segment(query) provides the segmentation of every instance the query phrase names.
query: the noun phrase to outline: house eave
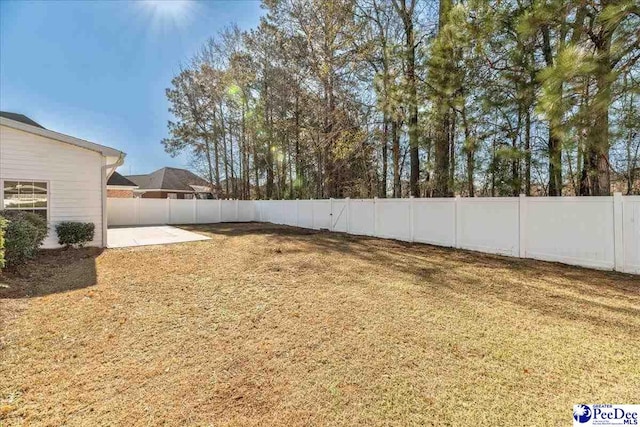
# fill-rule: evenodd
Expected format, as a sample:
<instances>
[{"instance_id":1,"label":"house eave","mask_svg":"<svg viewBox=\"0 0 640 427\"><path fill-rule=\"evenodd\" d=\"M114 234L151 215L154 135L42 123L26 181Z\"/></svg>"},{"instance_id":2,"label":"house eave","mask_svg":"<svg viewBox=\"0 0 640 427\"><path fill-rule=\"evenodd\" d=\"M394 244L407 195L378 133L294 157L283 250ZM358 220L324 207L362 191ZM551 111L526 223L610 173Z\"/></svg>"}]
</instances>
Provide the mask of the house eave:
<instances>
[{"instance_id":1,"label":"house eave","mask_svg":"<svg viewBox=\"0 0 640 427\"><path fill-rule=\"evenodd\" d=\"M145 192L154 192L156 191L161 192L182 193L197 193L196 191L192 190L186 190L166 189L148 189L144 188L146 189L135 189L134 192L144 193Z\"/></svg>"},{"instance_id":2,"label":"house eave","mask_svg":"<svg viewBox=\"0 0 640 427\"><path fill-rule=\"evenodd\" d=\"M113 185L107 185L107 189L122 190L134 190L134 191L139 188L136 186L131 186Z\"/></svg>"}]
</instances>

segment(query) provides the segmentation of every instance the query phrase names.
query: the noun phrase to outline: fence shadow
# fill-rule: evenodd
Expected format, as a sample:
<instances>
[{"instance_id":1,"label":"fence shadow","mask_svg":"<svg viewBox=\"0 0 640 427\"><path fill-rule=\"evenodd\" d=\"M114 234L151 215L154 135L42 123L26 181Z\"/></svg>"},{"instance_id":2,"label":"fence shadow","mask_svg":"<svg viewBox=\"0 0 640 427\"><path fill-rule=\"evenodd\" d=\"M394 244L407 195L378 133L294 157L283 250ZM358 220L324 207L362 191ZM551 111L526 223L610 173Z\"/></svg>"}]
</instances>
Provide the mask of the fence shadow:
<instances>
[{"instance_id":1,"label":"fence shadow","mask_svg":"<svg viewBox=\"0 0 640 427\"><path fill-rule=\"evenodd\" d=\"M30 261L12 271L6 271L0 274L0 299L21 298L29 298L36 297L94 286L97 282L96 259L103 251L103 249L90 247L91 248L42 250L36 259Z\"/></svg>"}]
</instances>

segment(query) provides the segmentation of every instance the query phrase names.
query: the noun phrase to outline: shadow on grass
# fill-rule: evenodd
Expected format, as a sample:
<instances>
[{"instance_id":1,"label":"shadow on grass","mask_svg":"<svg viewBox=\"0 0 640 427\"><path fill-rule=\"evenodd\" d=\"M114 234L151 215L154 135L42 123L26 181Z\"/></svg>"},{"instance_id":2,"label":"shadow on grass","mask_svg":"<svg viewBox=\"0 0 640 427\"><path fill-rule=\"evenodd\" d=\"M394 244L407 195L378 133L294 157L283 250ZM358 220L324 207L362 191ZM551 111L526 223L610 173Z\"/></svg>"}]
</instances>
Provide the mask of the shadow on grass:
<instances>
[{"instance_id":1,"label":"shadow on grass","mask_svg":"<svg viewBox=\"0 0 640 427\"><path fill-rule=\"evenodd\" d=\"M453 298L459 297L488 302L499 301L517 305L528 310L534 310L546 316L579 321L601 326L640 328L640 278L635 275L570 266L558 263L508 257L416 243L412 243L298 228L265 223L225 223L182 227L188 230L214 236L237 237L251 235L263 235L284 248L287 242L304 242L304 245L278 250L281 254L315 251L334 256L338 260L343 256L355 257L367 262L384 273L412 275L414 284L422 288L426 296L446 293Z\"/></svg>"},{"instance_id":2,"label":"shadow on grass","mask_svg":"<svg viewBox=\"0 0 640 427\"><path fill-rule=\"evenodd\" d=\"M96 259L102 252L102 248L83 248L79 249L70 249L42 250L37 257L11 271L0 272L0 299L36 297L94 286L97 282Z\"/></svg>"}]
</instances>

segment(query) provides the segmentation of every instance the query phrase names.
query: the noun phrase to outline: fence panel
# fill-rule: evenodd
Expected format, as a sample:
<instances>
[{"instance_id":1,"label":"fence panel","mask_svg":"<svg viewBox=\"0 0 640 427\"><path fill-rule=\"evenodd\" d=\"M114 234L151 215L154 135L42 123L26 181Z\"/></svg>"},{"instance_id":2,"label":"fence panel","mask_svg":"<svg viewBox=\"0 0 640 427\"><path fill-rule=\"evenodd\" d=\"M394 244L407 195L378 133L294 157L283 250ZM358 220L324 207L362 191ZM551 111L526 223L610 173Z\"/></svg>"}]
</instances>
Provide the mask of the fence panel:
<instances>
[{"instance_id":1,"label":"fence panel","mask_svg":"<svg viewBox=\"0 0 640 427\"><path fill-rule=\"evenodd\" d=\"M413 241L451 247L456 246L456 208L455 210L456 199L450 198L435 198L431 199L413 199Z\"/></svg>"},{"instance_id":2,"label":"fence panel","mask_svg":"<svg viewBox=\"0 0 640 427\"><path fill-rule=\"evenodd\" d=\"M546 197L542 198L525 198L526 212L526 219L523 224L525 240L524 245L524 257L549 261L558 261L568 264L579 265L607 269L612 269L614 265L614 233L613 202L611 197L567 197L557 198Z\"/></svg>"},{"instance_id":3,"label":"fence panel","mask_svg":"<svg viewBox=\"0 0 640 427\"><path fill-rule=\"evenodd\" d=\"M196 211L197 223L201 224L216 223L221 222L220 213L219 206L220 208L220 200L197 200L196 205Z\"/></svg>"},{"instance_id":4,"label":"fence panel","mask_svg":"<svg viewBox=\"0 0 640 427\"><path fill-rule=\"evenodd\" d=\"M286 217L285 206L282 201L276 200L269 200L265 201L260 201L258 204L258 220L264 222L269 222L282 225L286 224Z\"/></svg>"},{"instance_id":5,"label":"fence panel","mask_svg":"<svg viewBox=\"0 0 640 427\"><path fill-rule=\"evenodd\" d=\"M257 221L262 222L268 222L275 223L274 218L275 220L275 215L271 215L272 205L271 207L272 201L261 201L259 204L258 202L256 207L257 213Z\"/></svg>"},{"instance_id":6,"label":"fence panel","mask_svg":"<svg viewBox=\"0 0 640 427\"><path fill-rule=\"evenodd\" d=\"M283 224L290 226L297 226L297 200L281 200L281 211L283 220Z\"/></svg>"},{"instance_id":7,"label":"fence panel","mask_svg":"<svg viewBox=\"0 0 640 427\"><path fill-rule=\"evenodd\" d=\"M248 222L256 220L256 203L252 201L240 200L238 203L238 213L237 222Z\"/></svg>"},{"instance_id":8,"label":"fence panel","mask_svg":"<svg viewBox=\"0 0 640 427\"><path fill-rule=\"evenodd\" d=\"M298 225L299 227L311 229L314 228L314 214L313 210L314 202L313 200L297 200L298 216Z\"/></svg>"},{"instance_id":9,"label":"fence panel","mask_svg":"<svg viewBox=\"0 0 640 427\"><path fill-rule=\"evenodd\" d=\"M623 198L623 252L622 257L623 271L630 273L640 274L640 196L627 196Z\"/></svg>"},{"instance_id":10,"label":"fence panel","mask_svg":"<svg viewBox=\"0 0 640 427\"><path fill-rule=\"evenodd\" d=\"M139 209L138 218L139 218L138 225L163 225L169 223L169 212L167 199L139 199Z\"/></svg>"},{"instance_id":11,"label":"fence panel","mask_svg":"<svg viewBox=\"0 0 640 427\"><path fill-rule=\"evenodd\" d=\"M374 200L364 199L356 199L350 200L349 219L349 234L373 236L375 235L375 204Z\"/></svg>"},{"instance_id":12,"label":"fence panel","mask_svg":"<svg viewBox=\"0 0 640 427\"><path fill-rule=\"evenodd\" d=\"M456 216L457 226L457 247L484 252L513 256L519 256L519 198L457 198L458 207Z\"/></svg>"},{"instance_id":13,"label":"fence panel","mask_svg":"<svg viewBox=\"0 0 640 427\"><path fill-rule=\"evenodd\" d=\"M313 200L314 227L316 229L330 229L331 225L331 202L328 200Z\"/></svg>"},{"instance_id":14,"label":"fence panel","mask_svg":"<svg viewBox=\"0 0 640 427\"><path fill-rule=\"evenodd\" d=\"M410 199L376 199L375 208L375 218L376 236L407 241L411 241L411 215L410 208L411 206Z\"/></svg>"},{"instance_id":15,"label":"fence panel","mask_svg":"<svg viewBox=\"0 0 640 427\"><path fill-rule=\"evenodd\" d=\"M137 225L138 221L137 199L129 198L109 198L107 205L107 216L108 226L118 226Z\"/></svg>"},{"instance_id":16,"label":"fence panel","mask_svg":"<svg viewBox=\"0 0 640 427\"><path fill-rule=\"evenodd\" d=\"M268 215L269 218L273 218L271 222L278 224L284 224L284 218L283 205L278 201L272 201L266 203Z\"/></svg>"},{"instance_id":17,"label":"fence panel","mask_svg":"<svg viewBox=\"0 0 640 427\"><path fill-rule=\"evenodd\" d=\"M332 226L331 230L338 232L347 232L347 212L346 214L347 205L346 201L341 199L332 199L332 209L333 207L331 218L332 222Z\"/></svg>"},{"instance_id":18,"label":"fence panel","mask_svg":"<svg viewBox=\"0 0 640 427\"><path fill-rule=\"evenodd\" d=\"M221 222L236 222L236 200L220 200L221 205L220 209L221 215Z\"/></svg>"},{"instance_id":19,"label":"fence panel","mask_svg":"<svg viewBox=\"0 0 640 427\"><path fill-rule=\"evenodd\" d=\"M169 224L192 224L196 222L195 217L196 212L195 209L195 204L194 200L182 199L167 199L169 202Z\"/></svg>"}]
</instances>

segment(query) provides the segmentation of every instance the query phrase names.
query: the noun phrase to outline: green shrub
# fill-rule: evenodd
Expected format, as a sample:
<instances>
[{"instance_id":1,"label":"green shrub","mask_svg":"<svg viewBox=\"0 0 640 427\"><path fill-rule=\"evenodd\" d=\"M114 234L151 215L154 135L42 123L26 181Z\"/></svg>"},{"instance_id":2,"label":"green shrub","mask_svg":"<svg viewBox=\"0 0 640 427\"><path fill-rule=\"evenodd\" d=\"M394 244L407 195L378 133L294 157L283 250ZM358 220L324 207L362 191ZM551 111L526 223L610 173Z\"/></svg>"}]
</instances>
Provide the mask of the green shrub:
<instances>
[{"instance_id":1,"label":"green shrub","mask_svg":"<svg viewBox=\"0 0 640 427\"><path fill-rule=\"evenodd\" d=\"M4 249L5 243L4 245L5 237L4 239L5 234L5 230L8 226L8 222L5 218L0 216L0 269L4 268L5 266L5 253Z\"/></svg>"},{"instance_id":2,"label":"green shrub","mask_svg":"<svg viewBox=\"0 0 640 427\"><path fill-rule=\"evenodd\" d=\"M56 225L56 229L59 244L64 245L67 247L76 246L76 245L81 247L86 243L92 241L94 237L95 226L93 223L71 222L63 222Z\"/></svg>"},{"instance_id":3,"label":"green shrub","mask_svg":"<svg viewBox=\"0 0 640 427\"><path fill-rule=\"evenodd\" d=\"M23 263L28 259L35 257L39 248L47 235L47 224L45 219L38 215L30 212L5 210L0 212L0 216L4 218L7 222L4 238L4 255L6 266L14 266Z\"/></svg>"},{"instance_id":4,"label":"green shrub","mask_svg":"<svg viewBox=\"0 0 640 427\"><path fill-rule=\"evenodd\" d=\"M48 228L46 219L40 215L36 214L32 212L16 210L0 210L0 215L9 221L26 221L34 226L37 230L37 234L36 237L41 243L48 234Z\"/></svg>"}]
</instances>

